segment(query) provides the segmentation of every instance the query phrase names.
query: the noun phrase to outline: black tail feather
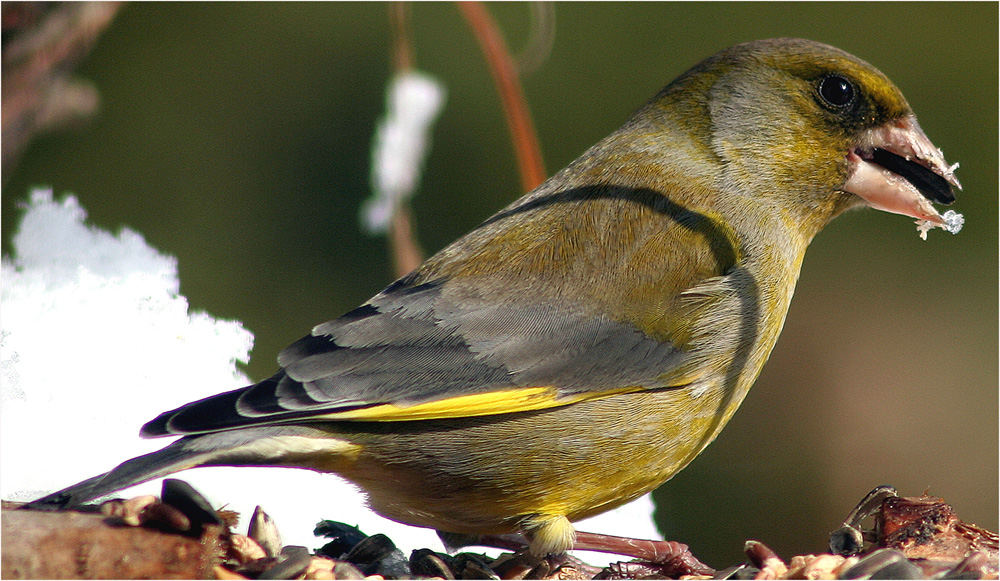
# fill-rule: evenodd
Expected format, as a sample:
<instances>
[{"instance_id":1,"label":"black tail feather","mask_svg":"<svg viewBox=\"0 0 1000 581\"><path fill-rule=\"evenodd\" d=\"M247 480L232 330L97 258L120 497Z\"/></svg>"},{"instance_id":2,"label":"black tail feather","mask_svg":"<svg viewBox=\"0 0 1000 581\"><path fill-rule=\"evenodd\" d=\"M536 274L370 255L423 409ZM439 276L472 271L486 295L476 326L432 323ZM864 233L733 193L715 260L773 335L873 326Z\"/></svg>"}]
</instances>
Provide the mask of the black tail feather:
<instances>
[{"instance_id":1,"label":"black tail feather","mask_svg":"<svg viewBox=\"0 0 1000 581\"><path fill-rule=\"evenodd\" d=\"M186 439L181 439L158 451L128 460L109 472L95 476L26 504L22 508L32 510L41 510L52 511L76 508L88 502L111 494L119 490L180 471L200 464L205 454L191 451L186 445Z\"/></svg>"},{"instance_id":2,"label":"black tail feather","mask_svg":"<svg viewBox=\"0 0 1000 581\"><path fill-rule=\"evenodd\" d=\"M90 478L59 491L25 504L20 508L31 510L56 511L77 507L81 502L77 500L85 497L89 500L98 496L88 492L99 487L100 483L109 473L105 473Z\"/></svg>"},{"instance_id":3,"label":"black tail feather","mask_svg":"<svg viewBox=\"0 0 1000 581\"><path fill-rule=\"evenodd\" d=\"M76 508L90 501L104 497L125 488L197 466L248 466L287 465L280 446L275 447L273 456L268 455L268 446L257 450L252 444L257 441L292 436L298 440L305 439L321 440L329 437L329 433L318 427L294 425L264 426L186 436L177 440L160 450L124 462L109 472L88 479L28 503L23 508L41 510L59 510Z\"/></svg>"}]
</instances>

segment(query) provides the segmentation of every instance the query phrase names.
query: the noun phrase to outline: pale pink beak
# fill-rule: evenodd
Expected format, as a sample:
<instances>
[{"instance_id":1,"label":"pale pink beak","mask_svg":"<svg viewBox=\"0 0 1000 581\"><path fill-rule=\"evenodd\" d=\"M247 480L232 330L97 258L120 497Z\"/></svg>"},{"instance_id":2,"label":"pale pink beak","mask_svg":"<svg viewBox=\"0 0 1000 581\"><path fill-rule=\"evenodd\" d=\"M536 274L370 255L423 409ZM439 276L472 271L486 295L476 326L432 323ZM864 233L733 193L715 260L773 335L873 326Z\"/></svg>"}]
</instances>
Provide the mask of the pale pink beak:
<instances>
[{"instance_id":1,"label":"pale pink beak","mask_svg":"<svg viewBox=\"0 0 1000 581\"><path fill-rule=\"evenodd\" d=\"M859 142L847 155L851 173L843 189L860 197L872 208L917 218L919 224L947 227L949 220L938 213L931 202L949 204L954 201L952 187L962 189L954 173L959 164L948 165L941 151L937 149L920 128L913 115L867 131Z\"/></svg>"}]
</instances>

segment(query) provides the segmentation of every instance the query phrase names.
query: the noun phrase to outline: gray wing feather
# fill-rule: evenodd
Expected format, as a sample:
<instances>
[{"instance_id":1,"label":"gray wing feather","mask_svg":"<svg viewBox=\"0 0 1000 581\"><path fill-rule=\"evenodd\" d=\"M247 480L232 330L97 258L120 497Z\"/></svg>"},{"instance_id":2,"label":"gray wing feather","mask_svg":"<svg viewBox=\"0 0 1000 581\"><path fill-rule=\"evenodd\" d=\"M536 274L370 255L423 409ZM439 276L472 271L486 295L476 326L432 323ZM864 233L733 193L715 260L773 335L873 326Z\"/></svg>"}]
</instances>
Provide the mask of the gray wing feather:
<instances>
[{"instance_id":1,"label":"gray wing feather","mask_svg":"<svg viewBox=\"0 0 1000 581\"><path fill-rule=\"evenodd\" d=\"M539 301L537 297L510 296L484 298L451 282L447 285L429 283L413 286L396 283L351 313L314 327L313 333L288 347L278 356L282 371L264 382L187 405L162 415L143 427L144 436L201 432L289 420L385 403L412 404L457 396L523 387L546 386L564 395L626 387L658 388L661 376L680 363L685 355L668 343L657 341L631 325L556 304Z\"/></svg>"},{"instance_id":2,"label":"gray wing feather","mask_svg":"<svg viewBox=\"0 0 1000 581\"><path fill-rule=\"evenodd\" d=\"M366 304L366 317L333 320L316 327L310 338L283 351L279 360L289 377L301 383L302 390L320 406L344 404L427 401L440 394L449 396L523 386L551 386L566 394L629 385L656 387L658 376L676 365L682 354L669 344L657 341L628 324L537 301L482 299L463 292L460 300L452 298L441 286L427 285L413 293L381 293ZM315 340L327 343L316 348Z\"/></svg>"}]
</instances>

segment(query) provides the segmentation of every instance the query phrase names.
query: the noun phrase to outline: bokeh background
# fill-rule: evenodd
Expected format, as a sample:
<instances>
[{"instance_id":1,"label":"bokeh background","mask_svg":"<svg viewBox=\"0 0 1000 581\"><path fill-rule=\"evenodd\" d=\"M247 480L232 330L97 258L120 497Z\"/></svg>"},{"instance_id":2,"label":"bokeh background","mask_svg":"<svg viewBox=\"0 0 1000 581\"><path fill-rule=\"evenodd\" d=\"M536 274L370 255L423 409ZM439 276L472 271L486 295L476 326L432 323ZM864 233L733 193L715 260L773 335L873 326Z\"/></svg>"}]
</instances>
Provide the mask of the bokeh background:
<instances>
[{"instance_id":1,"label":"bokeh background","mask_svg":"<svg viewBox=\"0 0 1000 581\"><path fill-rule=\"evenodd\" d=\"M523 81L550 174L612 130L664 84L701 59L730 44L764 37L801 36L837 45L877 65L903 89L929 137L955 162L964 187L955 206L968 220L957 237L936 230L921 242L909 219L872 211L850 212L818 236L808 254L783 335L756 386L731 424L700 458L657 492L657 518L666 537L686 542L711 565L739 562L744 538L759 538L785 556L825 550L827 535L870 488L888 482L908 496L928 491L951 501L962 519L998 529L997 5L993 3L685 3L556 3L551 56ZM105 228L132 227L158 249L178 257L182 289L194 308L241 321L257 336L249 373L259 380L275 371L275 353L319 322L351 309L393 280L386 241L363 233L357 209L368 194L369 148L392 68L389 5L374 3L137 3L124 6L77 72L101 92L101 112L87 124L38 137L4 179L2 210L3 250L8 253L20 202L35 184L77 194L93 222ZM498 98L474 37L452 3L416 3L410 13L417 68L439 77L449 91L419 194L413 203L419 242L429 254L465 232L519 194L519 179ZM527 4L490 3L491 10L515 54L530 38L532 15Z\"/></svg>"}]
</instances>

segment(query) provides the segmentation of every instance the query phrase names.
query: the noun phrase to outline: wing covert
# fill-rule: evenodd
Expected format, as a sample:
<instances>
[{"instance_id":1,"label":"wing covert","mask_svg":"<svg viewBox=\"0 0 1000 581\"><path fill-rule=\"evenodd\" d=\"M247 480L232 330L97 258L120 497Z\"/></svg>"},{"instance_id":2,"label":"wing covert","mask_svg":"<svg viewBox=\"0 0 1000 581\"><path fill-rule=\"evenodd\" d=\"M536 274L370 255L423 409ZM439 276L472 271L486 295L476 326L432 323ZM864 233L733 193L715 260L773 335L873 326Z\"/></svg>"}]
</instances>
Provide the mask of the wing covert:
<instances>
[{"instance_id":1,"label":"wing covert","mask_svg":"<svg viewBox=\"0 0 1000 581\"><path fill-rule=\"evenodd\" d=\"M396 283L362 306L338 318L316 326L312 334L295 342L279 354L280 373L257 384L202 400L163 414L142 428L146 436L213 431L256 424L295 421L303 419L392 421L493 414L546 408L595 397L662 386L659 376L677 365L684 355L669 344L656 341L632 326L600 316L588 316L562 306L509 298L500 301L476 296L467 289L449 292L448 285L429 283L413 286Z\"/></svg>"}]
</instances>

